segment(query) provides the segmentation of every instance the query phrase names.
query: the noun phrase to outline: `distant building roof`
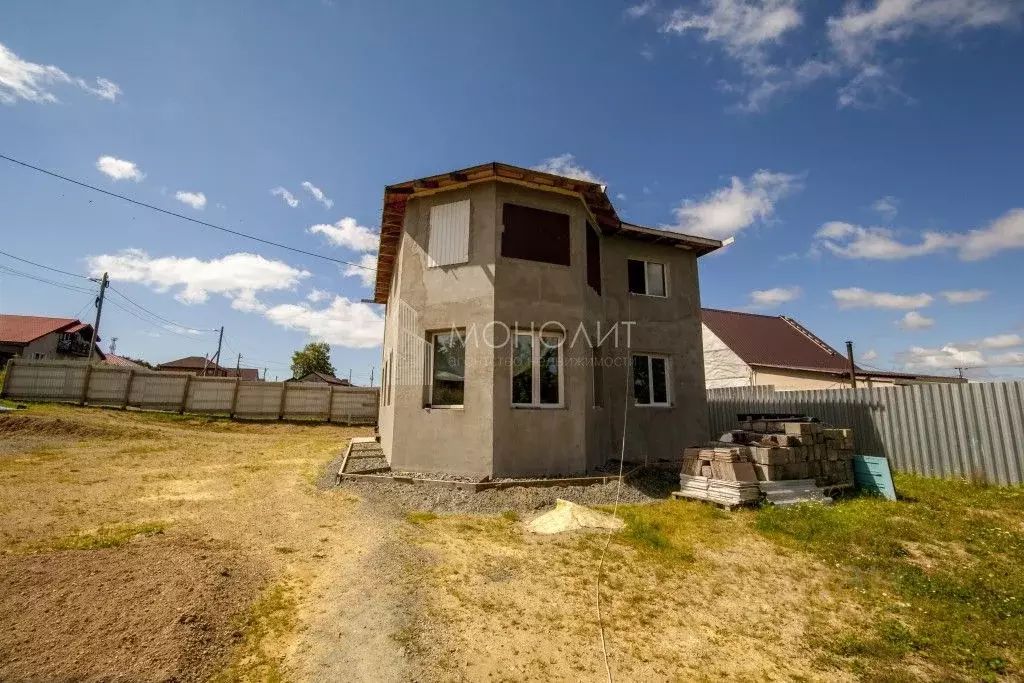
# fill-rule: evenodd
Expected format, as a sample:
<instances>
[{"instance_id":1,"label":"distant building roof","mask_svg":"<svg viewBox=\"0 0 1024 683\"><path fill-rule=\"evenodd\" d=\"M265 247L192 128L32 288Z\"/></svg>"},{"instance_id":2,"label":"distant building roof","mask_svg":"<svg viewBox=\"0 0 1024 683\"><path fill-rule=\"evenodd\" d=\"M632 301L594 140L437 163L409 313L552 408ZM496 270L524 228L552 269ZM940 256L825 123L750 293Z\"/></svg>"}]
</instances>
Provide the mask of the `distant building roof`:
<instances>
[{"instance_id":1,"label":"distant building roof","mask_svg":"<svg viewBox=\"0 0 1024 683\"><path fill-rule=\"evenodd\" d=\"M196 356L190 356L157 365L158 370L192 371L201 372L205 370L207 374L224 377L236 377L236 369L232 367L224 367L204 357ZM239 368L237 374L243 381L256 381L260 379L258 368Z\"/></svg>"},{"instance_id":2,"label":"distant building roof","mask_svg":"<svg viewBox=\"0 0 1024 683\"><path fill-rule=\"evenodd\" d=\"M705 308L702 312L702 322L747 365L754 366L825 373L849 376L849 361L845 356L790 317L758 314ZM918 379L947 380L951 382L966 381L955 377L868 370L855 365L855 372L858 377L886 378L911 380Z\"/></svg>"},{"instance_id":3,"label":"distant building roof","mask_svg":"<svg viewBox=\"0 0 1024 683\"><path fill-rule=\"evenodd\" d=\"M792 319L785 316L775 316L714 309L702 309L702 322L748 365L755 365L808 370L848 372L848 361L844 356Z\"/></svg>"},{"instance_id":4,"label":"distant building roof","mask_svg":"<svg viewBox=\"0 0 1024 683\"><path fill-rule=\"evenodd\" d=\"M107 353L105 358L105 362L110 365L135 370L149 370L145 366L140 364L125 357L115 355Z\"/></svg>"},{"instance_id":5,"label":"distant building roof","mask_svg":"<svg viewBox=\"0 0 1024 683\"><path fill-rule=\"evenodd\" d=\"M329 384L341 386L351 386L350 380L337 377L333 375L314 371L297 378L291 378L286 381L311 382L321 381Z\"/></svg>"},{"instance_id":6,"label":"distant building roof","mask_svg":"<svg viewBox=\"0 0 1024 683\"><path fill-rule=\"evenodd\" d=\"M27 344L48 334L56 332L80 332L87 329L91 332L91 326L76 319L4 314L0 314L0 343L11 344Z\"/></svg>"}]
</instances>

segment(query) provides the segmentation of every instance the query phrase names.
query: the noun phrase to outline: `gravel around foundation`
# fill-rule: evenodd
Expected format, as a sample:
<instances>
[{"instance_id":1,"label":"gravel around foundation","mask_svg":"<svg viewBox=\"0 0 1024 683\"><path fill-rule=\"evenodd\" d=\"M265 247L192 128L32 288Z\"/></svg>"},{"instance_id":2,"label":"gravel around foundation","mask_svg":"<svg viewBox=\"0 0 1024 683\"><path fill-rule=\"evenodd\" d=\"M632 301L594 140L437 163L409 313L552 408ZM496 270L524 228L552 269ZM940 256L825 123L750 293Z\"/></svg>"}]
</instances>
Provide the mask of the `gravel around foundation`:
<instances>
[{"instance_id":1,"label":"gravel around foundation","mask_svg":"<svg viewBox=\"0 0 1024 683\"><path fill-rule=\"evenodd\" d=\"M364 499L369 506L399 515L409 511L418 511L497 514L506 511L529 512L553 507L558 498L590 506L615 504L618 485L616 481L586 486L521 486L499 489L488 489L476 492L423 483L415 484L383 480L365 481L343 480L340 485L335 483L335 477L343 459L342 454L328 464L318 482L318 486L324 490L336 488L352 493ZM678 474L671 471L651 469L637 472L623 482L619 491L619 502L623 504L640 504L667 499L679 486ZM350 458L348 471L353 471L353 462Z\"/></svg>"}]
</instances>

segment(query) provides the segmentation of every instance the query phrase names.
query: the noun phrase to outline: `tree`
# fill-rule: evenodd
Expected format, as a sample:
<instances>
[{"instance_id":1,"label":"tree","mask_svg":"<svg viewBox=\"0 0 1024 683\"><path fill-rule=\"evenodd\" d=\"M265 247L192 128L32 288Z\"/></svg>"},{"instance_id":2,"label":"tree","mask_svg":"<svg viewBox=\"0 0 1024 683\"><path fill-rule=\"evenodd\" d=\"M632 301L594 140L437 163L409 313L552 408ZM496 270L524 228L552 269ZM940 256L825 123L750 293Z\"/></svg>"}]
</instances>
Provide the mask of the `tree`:
<instances>
[{"instance_id":1,"label":"tree","mask_svg":"<svg viewBox=\"0 0 1024 683\"><path fill-rule=\"evenodd\" d=\"M311 372L318 372L333 375L335 370L330 361L330 346L325 342L314 342L308 344L301 350L293 353L291 369L294 378L299 378Z\"/></svg>"}]
</instances>

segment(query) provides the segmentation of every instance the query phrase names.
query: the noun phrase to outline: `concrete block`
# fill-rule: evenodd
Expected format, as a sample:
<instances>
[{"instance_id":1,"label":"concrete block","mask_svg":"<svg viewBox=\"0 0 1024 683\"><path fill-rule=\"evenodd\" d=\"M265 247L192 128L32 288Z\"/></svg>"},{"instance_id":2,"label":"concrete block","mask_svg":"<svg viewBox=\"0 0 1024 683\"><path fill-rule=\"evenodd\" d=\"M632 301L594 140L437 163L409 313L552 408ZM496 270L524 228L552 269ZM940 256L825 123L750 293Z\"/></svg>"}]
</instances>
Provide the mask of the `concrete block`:
<instances>
[{"instance_id":1,"label":"concrete block","mask_svg":"<svg viewBox=\"0 0 1024 683\"><path fill-rule=\"evenodd\" d=\"M707 477L712 477L713 475L712 467L710 465L706 465L701 467L700 476Z\"/></svg>"},{"instance_id":2,"label":"concrete block","mask_svg":"<svg viewBox=\"0 0 1024 683\"><path fill-rule=\"evenodd\" d=\"M734 447L722 447L714 449L713 457L713 461L726 462L746 462L750 460L750 448L746 446L738 446Z\"/></svg>"},{"instance_id":3,"label":"concrete block","mask_svg":"<svg viewBox=\"0 0 1024 683\"><path fill-rule=\"evenodd\" d=\"M746 431L753 431L752 425L752 421L742 421L738 424L740 429Z\"/></svg>"},{"instance_id":4,"label":"concrete block","mask_svg":"<svg viewBox=\"0 0 1024 683\"><path fill-rule=\"evenodd\" d=\"M751 423L751 430L758 433L763 433L767 432L767 422L763 420L756 420Z\"/></svg>"},{"instance_id":5,"label":"concrete block","mask_svg":"<svg viewBox=\"0 0 1024 683\"><path fill-rule=\"evenodd\" d=\"M779 481L785 479L785 466L777 465L767 465L755 464L753 467L758 481Z\"/></svg>"},{"instance_id":6,"label":"concrete block","mask_svg":"<svg viewBox=\"0 0 1024 683\"><path fill-rule=\"evenodd\" d=\"M815 423L793 422L782 423L784 433L788 435L799 436L809 436L815 434Z\"/></svg>"},{"instance_id":7,"label":"concrete block","mask_svg":"<svg viewBox=\"0 0 1024 683\"><path fill-rule=\"evenodd\" d=\"M826 446L823 444L816 444L813 448L814 455L813 458L814 460L819 461L826 459Z\"/></svg>"},{"instance_id":8,"label":"concrete block","mask_svg":"<svg viewBox=\"0 0 1024 683\"><path fill-rule=\"evenodd\" d=\"M689 447L684 449L683 454L683 459L691 458L695 459L699 459L701 456L701 448L697 447Z\"/></svg>"},{"instance_id":9,"label":"concrete block","mask_svg":"<svg viewBox=\"0 0 1024 683\"><path fill-rule=\"evenodd\" d=\"M714 474L714 478L729 481L757 481L756 474L752 464L747 462L722 462L716 461L712 463L712 470Z\"/></svg>"},{"instance_id":10,"label":"concrete block","mask_svg":"<svg viewBox=\"0 0 1024 683\"><path fill-rule=\"evenodd\" d=\"M701 468L701 461L697 458L690 458L684 457L682 464L681 473L690 476L696 476L700 474Z\"/></svg>"},{"instance_id":11,"label":"concrete block","mask_svg":"<svg viewBox=\"0 0 1024 683\"><path fill-rule=\"evenodd\" d=\"M792 450L788 448L768 447L754 447L751 449L753 461L759 464L766 465L785 465L793 461Z\"/></svg>"}]
</instances>

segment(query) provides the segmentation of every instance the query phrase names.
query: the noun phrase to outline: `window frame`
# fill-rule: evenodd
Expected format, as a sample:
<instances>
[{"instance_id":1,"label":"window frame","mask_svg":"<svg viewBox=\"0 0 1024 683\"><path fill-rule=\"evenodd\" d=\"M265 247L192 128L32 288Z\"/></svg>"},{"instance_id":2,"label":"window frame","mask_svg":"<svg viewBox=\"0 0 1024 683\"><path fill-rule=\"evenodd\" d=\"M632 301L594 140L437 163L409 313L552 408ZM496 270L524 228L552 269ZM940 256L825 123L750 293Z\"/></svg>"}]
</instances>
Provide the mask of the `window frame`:
<instances>
[{"instance_id":1,"label":"window frame","mask_svg":"<svg viewBox=\"0 0 1024 683\"><path fill-rule=\"evenodd\" d=\"M510 350L510 404L513 409L565 409L565 335L560 332L542 330L517 330L512 333L513 341L509 344ZM540 339L545 336L558 337L558 390L559 394L557 403L540 403L540 356L542 343ZM531 403L516 403L513 397L515 370L515 353L518 336L531 337Z\"/></svg>"},{"instance_id":2,"label":"window frame","mask_svg":"<svg viewBox=\"0 0 1024 683\"><path fill-rule=\"evenodd\" d=\"M465 368L465 328L454 327L447 329L428 332L429 340L428 364L427 387L427 403L425 407L430 410L464 410L466 385ZM459 404L453 404L447 405L441 404L435 405L433 401L434 375L434 354L436 339L439 336L450 334L454 332L461 334L463 339L463 346L464 354L463 363L464 367L463 384L463 402Z\"/></svg>"},{"instance_id":3,"label":"window frame","mask_svg":"<svg viewBox=\"0 0 1024 683\"><path fill-rule=\"evenodd\" d=\"M638 257L631 256L627 258L627 289L631 295L642 296L646 296L656 298L669 298L669 268L667 262ZM629 289L628 261L636 261L644 264L644 292L635 292ZM650 293L648 263L662 266L662 281L664 294L654 294Z\"/></svg>"},{"instance_id":4,"label":"window frame","mask_svg":"<svg viewBox=\"0 0 1024 683\"><path fill-rule=\"evenodd\" d=\"M639 403L636 396L635 377L633 377L632 388L630 394L633 400L634 407L641 408L673 408L672 381L672 370L671 355L644 352L631 354L630 372L633 372L634 359L638 357L646 357L647 363L649 403ZM653 359L663 359L665 367L664 379L665 383L665 402L654 402L654 387L652 382L653 374Z\"/></svg>"}]
</instances>

